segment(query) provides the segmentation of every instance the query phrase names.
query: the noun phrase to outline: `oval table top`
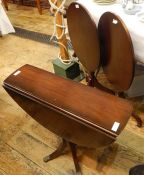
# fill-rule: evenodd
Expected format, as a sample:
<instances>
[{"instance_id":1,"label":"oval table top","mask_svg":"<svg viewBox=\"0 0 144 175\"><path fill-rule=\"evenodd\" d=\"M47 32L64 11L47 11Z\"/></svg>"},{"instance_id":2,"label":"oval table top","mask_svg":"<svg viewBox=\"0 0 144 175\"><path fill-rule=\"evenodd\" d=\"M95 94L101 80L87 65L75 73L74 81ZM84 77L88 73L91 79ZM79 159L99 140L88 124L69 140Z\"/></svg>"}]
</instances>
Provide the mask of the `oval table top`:
<instances>
[{"instance_id":1,"label":"oval table top","mask_svg":"<svg viewBox=\"0 0 144 175\"><path fill-rule=\"evenodd\" d=\"M98 27L100 39L101 47L101 55L102 65L104 72L116 91L123 91L128 90L131 85L134 75L134 70L135 66L134 59L134 52L132 43L131 38L127 29L127 28L121 19L121 18L114 14L110 12L106 12L100 18Z\"/></svg>"},{"instance_id":2,"label":"oval table top","mask_svg":"<svg viewBox=\"0 0 144 175\"><path fill-rule=\"evenodd\" d=\"M67 11L67 15L68 27L70 38L75 52L84 67L85 67L89 74L95 72L99 65L100 57L99 42L98 38L97 29L96 25L93 19L88 11L84 6L77 3L72 3L69 7Z\"/></svg>"}]
</instances>

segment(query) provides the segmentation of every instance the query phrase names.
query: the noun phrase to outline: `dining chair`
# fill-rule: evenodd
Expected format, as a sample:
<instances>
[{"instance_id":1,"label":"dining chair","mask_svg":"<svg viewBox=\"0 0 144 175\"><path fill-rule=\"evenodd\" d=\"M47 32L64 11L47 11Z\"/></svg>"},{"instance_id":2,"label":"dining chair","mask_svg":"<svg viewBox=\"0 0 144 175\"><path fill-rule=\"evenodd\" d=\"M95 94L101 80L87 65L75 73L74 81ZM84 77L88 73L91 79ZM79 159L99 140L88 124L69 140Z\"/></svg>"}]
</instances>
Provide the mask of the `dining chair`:
<instances>
[{"instance_id":1,"label":"dining chair","mask_svg":"<svg viewBox=\"0 0 144 175\"><path fill-rule=\"evenodd\" d=\"M81 173L76 152L77 152L77 145L86 147L91 148L96 148L108 146L115 141L124 128L128 121L130 117L133 110L132 105L126 100L110 94L95 88L90 87L58 76L54 74L49 72L30 65L24 65L9 76L4 81L3 86L10 96L16 101L18 105L40 124L44 127L48 129L56 134L62 138L62 142L56 151L49 155L43 158L44 162L47 162L57 157L62 154L66 146L69 145L71 149L72 154L77 175Z\"/></svg>"},{"instance_id":2,"label":"dining chair","mask_svg":"<svg viewBox=\"0 0 144 175\"><path fill-rule=\"evenodd\" d=\"M2 0L3 3L6 10L8 10L8 4L7 0Z\"/></svg>"},{"instance_id":3,"label":"dining chair","mask_svg":"<svg viewBox=\"0 0 144 175\"><path fill-rule=\"evenodd\" d=\"M40 15L42 15L42 9L40 0L35 0L36 6ZM21 5L24 5L24 0L20 0Z\"/></svg>"},{"instance_id":4,"label":"dining chair","mask_svg":"<svg viewBox=\"0 0 144 175\"><path fill-rule=\"evenodd\" d=\"M39 14L42 15L42 8L40 2L40 0L35 0Z\"/></svg>"},{"instance_id":5,"label":"dining chair","mask_svg":"<svg viewBox=\"0 0 144 175\"><path fill-rule=\"evenodd\" d=\"M42 14L42 8L40 4L40 0L35 0L36 4L39 14L43 15ZM8 1L6 0L2 0L4 5L5 9L8 10ZM21 5L25 4L24 3L23 0L20 0ZM13 3L15 3L15 0L13 0Z\"/></svg>"}]
</instances>

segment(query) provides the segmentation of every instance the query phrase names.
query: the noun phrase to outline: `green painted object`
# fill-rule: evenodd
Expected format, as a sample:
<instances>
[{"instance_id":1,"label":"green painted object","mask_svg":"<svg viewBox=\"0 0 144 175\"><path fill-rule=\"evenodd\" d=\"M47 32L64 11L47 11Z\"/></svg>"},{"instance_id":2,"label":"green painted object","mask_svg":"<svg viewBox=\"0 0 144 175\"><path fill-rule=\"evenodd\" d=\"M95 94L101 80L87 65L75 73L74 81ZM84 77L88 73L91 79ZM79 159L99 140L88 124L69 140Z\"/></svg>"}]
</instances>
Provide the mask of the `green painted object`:
<instances>
[{"instance_id":1,"label":"green painted object","mask_svg":"<svg viewBox=\"0 0 144 175\"><path fill-rule=\"evenodd\" d=\"M55 74L63 77L71 79L75 79L76 77L80 76L81 71L80 73L80 71L79 64L75 62L76 63L67 64L63 64L58 58L56 59L52 62L53 64Z\"/></svg>"}]
</instances>

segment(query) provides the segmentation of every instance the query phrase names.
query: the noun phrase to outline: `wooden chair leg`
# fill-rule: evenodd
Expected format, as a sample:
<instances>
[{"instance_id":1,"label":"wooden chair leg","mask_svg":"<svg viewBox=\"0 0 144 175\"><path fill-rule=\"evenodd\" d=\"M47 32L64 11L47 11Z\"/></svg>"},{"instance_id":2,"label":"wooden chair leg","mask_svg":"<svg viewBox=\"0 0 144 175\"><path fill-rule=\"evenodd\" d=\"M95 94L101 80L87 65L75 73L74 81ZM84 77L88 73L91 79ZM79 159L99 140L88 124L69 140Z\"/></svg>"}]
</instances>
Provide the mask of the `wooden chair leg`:
<instances>
[{"instance_id":1,"label":"wooden chair leg","mask_svg":"<svg viewBox=\"0 0 144 175\"><path fill-rule=\"evenodd\" d=\"M78 160L77 155L77 145L73 143L69 142L69 143L71 150L74 163L76 171L76 175L81 175L81 171Z\"/></svg>"},{"instance_id":2,"label":"wooden chair leg","mask_svg":"<svg viewBox=\"0 0 144 175\"><path fill-rule=\"evenodd\" d=\"M36 0L37 7L40 15L42 15L42 9L40 5L40 0Z\"/></svg>"},{"instance_id":3,"label":"wooden chair leg","mask_svg":"<svg viewBox=\"0 0 144 175\"><path fill-rule=\"evenodd\" d=\"M24 5L24 4L23 0L20 0L20 5Z\"/></svg>"},{"instance_id":4,"label":"wooden chair leg","mask_svg":"<svg viewBox=\"0 0 144 175\"><path fill-rule=\"evenodd\" d=\"M8 11L8 5L7 0L3 0L3 3L6 10Z\"/></svg>"},{"instance_id":5,"label":"wooden chair leg","mask_svg":"<svg viewBox=\"0 0 144 175\"><path fill-rule=\"evenodd\" d=\"M138 116L140 115L137 115L134 111L132 114L132 117L136 120L137 124L138 127L142 127L143 121L142 123L142 119Z\"/></svg>"},{"instance_id":6,"label":"wooden chair leg","mask_svg":"<svg viewBox=\"0 0 144 175\"><path fill-rule=\"evenodd\" d=\"M44 157L43 160L45 162L47 162L54 159L63 154L63 152L65 149L67 145L67 144L66 140L63 139L61 144L59 146L53 153L49 155Z\"/></svg>"}]
</instances>

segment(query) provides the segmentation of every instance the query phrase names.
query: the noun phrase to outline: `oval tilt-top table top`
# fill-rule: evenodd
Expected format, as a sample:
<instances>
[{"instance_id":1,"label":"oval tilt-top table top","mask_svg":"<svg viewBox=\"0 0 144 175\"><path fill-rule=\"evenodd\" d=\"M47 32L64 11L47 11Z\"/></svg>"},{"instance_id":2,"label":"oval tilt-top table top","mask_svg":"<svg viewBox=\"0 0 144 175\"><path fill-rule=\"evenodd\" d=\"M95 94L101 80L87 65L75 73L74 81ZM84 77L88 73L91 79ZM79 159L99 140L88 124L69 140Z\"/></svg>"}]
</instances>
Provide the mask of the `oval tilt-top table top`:
<instances>
[{"instance_id":1,"label":"oval tilt-top table top","mask_svg":"<svg viewBox=\"0 0 144 175\"><path fill-rule=\"evenodd\" d=\"M81 62L88 72L88 73L92 73L95 72L99 65L100 57L99 44L98 39L97 28L95 23L93 19L88 11L83 5L76 3L72 3L69 7L67 11L67 15L68 27L70 38L75 52Z\"/></svg>"},{"instance_id":2,"label":"oval tilt-top table top","mask_svg":"<svg viewBox=\"0 0 144 175\"><path fill-rule=\"evenodd\" d=\"M98 27L100 39L101 47L101 54L102 66L105 73L107 77L112 84L115 89L115 90L120 91L128 90L132 82L134 75L134 64L135 66L134 59L134 54L132 42L128 31L127 28L121 19L121 18L114 14L110 12L106 12L100 18Z\"/></svg>"}]
</instances>

